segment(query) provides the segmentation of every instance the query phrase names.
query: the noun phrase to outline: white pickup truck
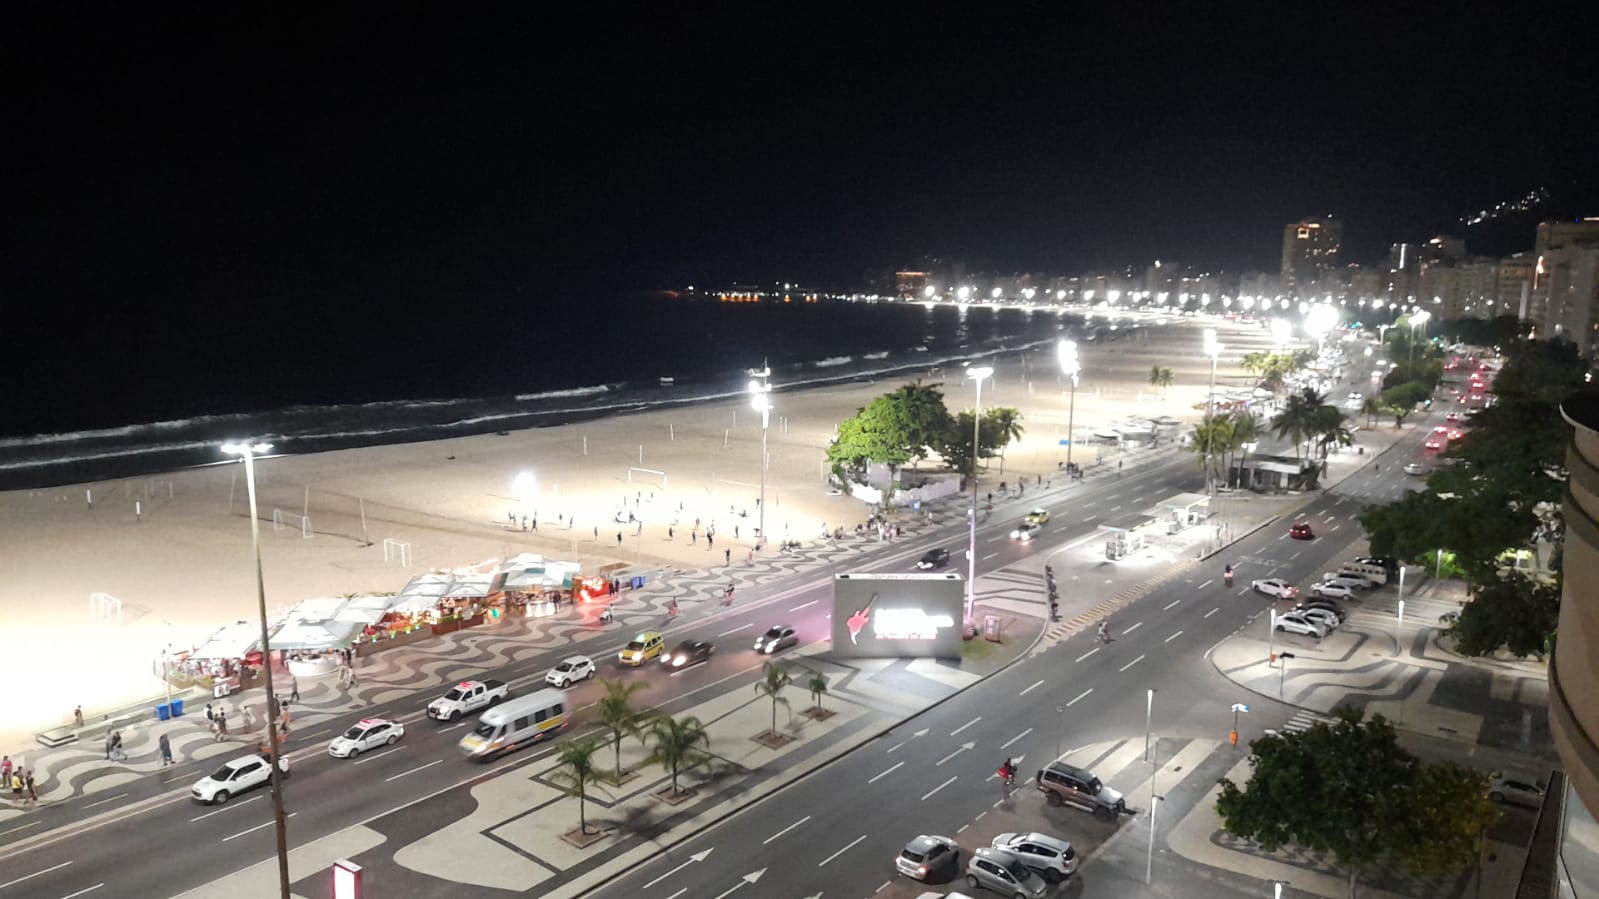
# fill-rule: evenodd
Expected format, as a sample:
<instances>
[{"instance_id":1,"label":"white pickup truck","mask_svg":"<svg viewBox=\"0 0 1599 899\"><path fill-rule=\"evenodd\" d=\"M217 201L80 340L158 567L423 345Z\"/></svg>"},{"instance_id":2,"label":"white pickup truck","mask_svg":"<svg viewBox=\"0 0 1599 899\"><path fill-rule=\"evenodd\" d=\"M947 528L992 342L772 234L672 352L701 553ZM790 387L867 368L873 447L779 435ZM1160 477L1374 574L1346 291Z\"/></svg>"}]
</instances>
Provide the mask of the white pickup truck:
<instances>
[{"instance_id":1,"label":"white pickup truck","mask_svg":"<svg viewBox=\"0 0 1599 899\"><path fill-rule=\"evenodd\" d=\"M498 680L486 679L482 681L460 681L442 697L433 701L427 708L428 717L439 720L457 721L465 714L497 704L509 697L509 686Z\"/></svg>"}]
</instances>

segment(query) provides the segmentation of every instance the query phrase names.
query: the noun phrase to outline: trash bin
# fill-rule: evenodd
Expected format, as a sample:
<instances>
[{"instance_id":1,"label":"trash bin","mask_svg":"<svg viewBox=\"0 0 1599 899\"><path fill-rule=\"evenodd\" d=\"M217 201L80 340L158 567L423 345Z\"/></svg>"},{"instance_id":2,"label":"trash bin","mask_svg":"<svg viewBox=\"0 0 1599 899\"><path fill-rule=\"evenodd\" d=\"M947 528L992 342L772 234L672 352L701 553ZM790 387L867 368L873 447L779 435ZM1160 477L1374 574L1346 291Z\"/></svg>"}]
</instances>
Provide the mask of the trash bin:
<instances>
[{"instance_id":1,"label":"trash bin","mask_svg":"<svg viewBox=\"0 0 1599 899\"><path fill-rule=\"evenodd\" d=\"M156 713L159 721L165 721L169 720L170 714L170 710L168 704L162 704L156 705Z\"/></svg>"},{"instance_id":2,"label":"trash bin","mask_svg":"<svg viewBox=\"0 0 1599 899\"><path fill-rule=\"evenodd\" d=\"M184 711L184 699L172 699L169 704L171 717L175 718L183 716Z\"/></svg>"}]
</instances>

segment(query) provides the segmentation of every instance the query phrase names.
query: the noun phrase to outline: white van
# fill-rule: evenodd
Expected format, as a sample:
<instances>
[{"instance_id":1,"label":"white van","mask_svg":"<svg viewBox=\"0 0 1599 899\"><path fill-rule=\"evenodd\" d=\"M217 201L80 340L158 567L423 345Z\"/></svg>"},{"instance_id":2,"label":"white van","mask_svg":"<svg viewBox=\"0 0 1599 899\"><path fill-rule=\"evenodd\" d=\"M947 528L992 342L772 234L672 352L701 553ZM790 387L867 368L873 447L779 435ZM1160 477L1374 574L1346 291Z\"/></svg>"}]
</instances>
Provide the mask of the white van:
<instances>
[{"instance_id":1,"label":"white van","mask_svg":"<svg viewBox=\"0 0 1599 899\"><path fill-rule=\"evenodd\" d=\"M1365 578L1378 586L1386 585L1389 579L1388 570L1382 566L1350 562L1345 562L1340 567L1340 572L1357 575Z\"/></svg>"},{"instance_id":2,"label":"white van","mask_svg":"<svg viewBox=\"0 0 1599 899\"><path fill-rule=\"evenodd\" d=\"M529 695L508 700L487 711L480 717L474 730L460 740L459 747L470 758L485 760L555 735L570 725L566 692L558 689L542 689Z\"/></svg>"}]
</instances>

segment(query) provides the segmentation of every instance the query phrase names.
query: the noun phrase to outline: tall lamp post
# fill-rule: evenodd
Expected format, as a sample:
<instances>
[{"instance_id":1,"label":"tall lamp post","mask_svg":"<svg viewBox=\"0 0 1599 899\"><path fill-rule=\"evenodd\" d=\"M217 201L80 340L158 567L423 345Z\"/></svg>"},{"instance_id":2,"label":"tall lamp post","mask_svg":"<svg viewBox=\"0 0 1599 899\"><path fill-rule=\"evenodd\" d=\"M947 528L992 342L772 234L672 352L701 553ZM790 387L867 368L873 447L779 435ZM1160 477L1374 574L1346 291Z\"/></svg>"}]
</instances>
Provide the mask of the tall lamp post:
<instances>
[{"instance_id":1,"label":"tall lamp post","mask_svg":"<svg viewBox=\"0 0 1599 899\"><path fill-rule=\"evenodd\" d=\"M1206 433L1205 438L1205 465L1207 494L1212 493L1214 489L1211 457L1214 451L1214 437L1212 429L1214 410L1214 389L1218 359L1224 347L1217 340L1217 332L1213 329L1206 328L1203 333L1205 354L1209 356L1211 361L1211 371L1205 418Z\"/></svg>"},{"instance_id":2,"label":"tall lamp post","mask_svg":"<svg viewBox=\"0 0 1599 899\"><path fill-rule=\"evenodd\" d=\"M768 460L767 441L771 404L769 395L771 388L769 381L770 375L770 366L764 364L761 370L750 370L751 379L748 389L752 397L752 407L761 413L762 443L760 473L760 496L758 504L758 534L756 544L757 549L762 547L766 538L766 530L764 526L764 518L766 507L764 495Z\"/></svg>"},{"instance_id":3,"label":"tall lamp post","mask_svg":"<svg viewBox=\"0 0 1599 899\"><path fill-rule=\"evenodd\" d=\"M1072 468L1072 452L1075 442L1073 430L1074 424L1075 392L1080 372L1080 364L1075 341L1061 339L1058 344L1057 351L1062 375L1070 379L1070 398L1068 418L1067 455L1066 459L1069 481Z\"/></svg>"},{"instance_id":4,"label":"tall lamp post","mask_svg":"<svg viewBox=\"0 0 1599 899\"><path fill-rule=\"evenodd\" d=\"M260 534L253 465L254 456L270 451L272 445L263 443L229 442L220 447L225 454L242 456L245 466L258 597L258 609L261 632L260 638L268 713L267 729L270 753L269 763L272 769L269 776L272 800L281 899L290 899L290 886L287 855L286 820L282 788L280 743L276 726L277 700L273 685L271 656L260 547Z\"/></svg>"},{"instance_id":5,"label":"tall lamp post","mask_svg":"<svg viewBox=\"0 0 1599 899\"><path fill-rule=\"evenodd\" d=\"M979 366L966 369L966 376L974 380L976 387L972 457L972 478L969 557L969 576L967 586L965 617L968 622L972 620L974 605L975 583L976 540L975 536L978 487L977 482L977 469L980 441L981 403L981 384L984 379L992 376L994 369L990 366Z\"/></svg>"},{"instance_id":6,"label":"tall lamp post","mask_svg":"<svg viewBox=\"0 0 1599 899\"><path fill-rule=\"evenodd\" d=\"M1413 361L1414 357L1415 329L1420 325L1423 335L1425 335L1425 327L1432 315L1426 310L1421 310L1412 314L1409 319L1410 327L1410 334L1409 359Z\"/></svg>"}]
</instances>

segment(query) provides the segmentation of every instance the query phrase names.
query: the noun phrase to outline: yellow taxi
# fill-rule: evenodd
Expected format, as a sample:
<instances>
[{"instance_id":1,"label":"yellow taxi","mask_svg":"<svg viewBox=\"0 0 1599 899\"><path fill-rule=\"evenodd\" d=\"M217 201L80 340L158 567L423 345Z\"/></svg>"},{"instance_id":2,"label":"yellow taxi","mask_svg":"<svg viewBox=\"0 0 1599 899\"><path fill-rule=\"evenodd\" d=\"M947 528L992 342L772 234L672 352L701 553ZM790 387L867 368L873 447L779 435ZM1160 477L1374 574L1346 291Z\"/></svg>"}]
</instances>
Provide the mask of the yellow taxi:
<instances>
[{"instance_id":1,"label":"yellow taxi","mask_svg":"<svg viewBox=\"0 0 1599 899\"><path fill-rule=\"evenodd\" d=\"M620 651L618 658L621 664L637 667L660 656L664 650L664 637L660 632L646 631L639 634Z\"/></svg>"},{"instance_id":2,"label":"yellow taxi","mask_svg":"<svg viewBox=\"0 0 1599 899\"><path fill-rule=\"evenodd\" d=\"M1051 518L1050 512L1041 507L1036 507L1026 515L1025 520L1027 524L1036 524L1041 525L1047 523Z\"/></svg>"}]
</instances>

